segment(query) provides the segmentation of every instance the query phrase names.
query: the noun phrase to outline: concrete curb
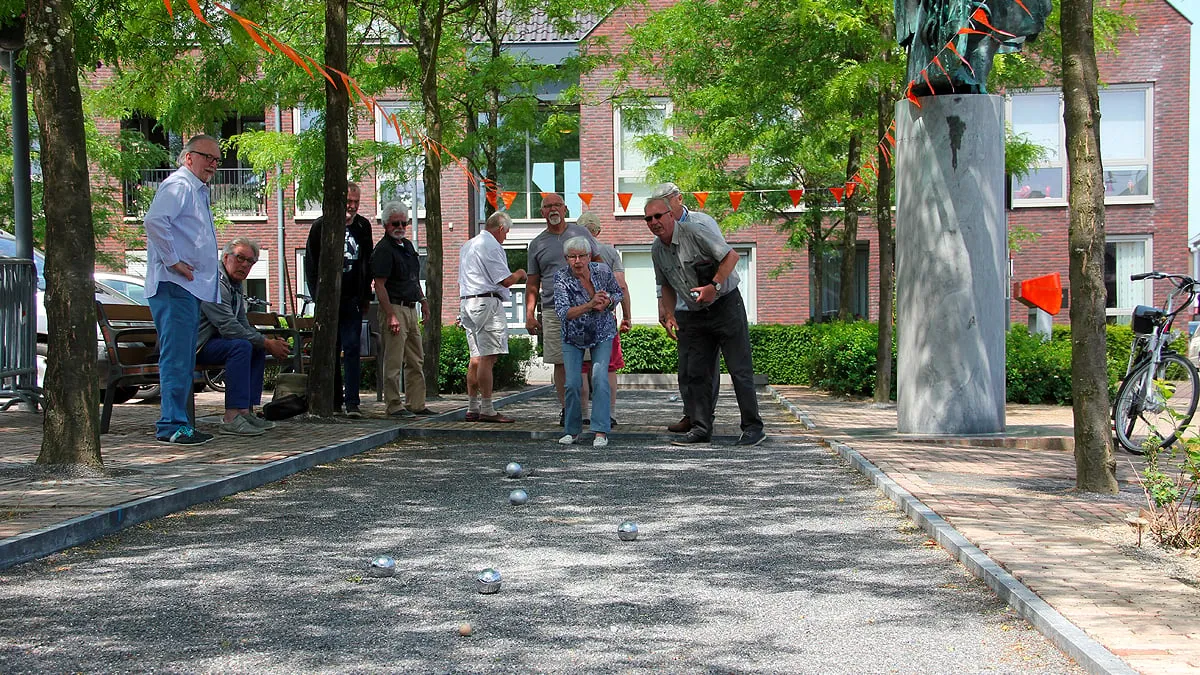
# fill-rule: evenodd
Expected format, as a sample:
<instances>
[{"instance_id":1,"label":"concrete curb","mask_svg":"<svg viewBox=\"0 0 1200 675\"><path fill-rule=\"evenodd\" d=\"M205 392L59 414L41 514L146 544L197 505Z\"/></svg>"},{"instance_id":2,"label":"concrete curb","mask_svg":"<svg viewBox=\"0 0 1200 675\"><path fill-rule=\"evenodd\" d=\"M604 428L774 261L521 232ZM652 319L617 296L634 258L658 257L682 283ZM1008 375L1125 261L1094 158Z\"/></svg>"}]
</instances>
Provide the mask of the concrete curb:
<instances>
[{"instance_id":1,"label":"concrete curb","mask_svg":"<svg viewBox=\"0 0 1200 675\"><path fill-rule=\"evenodd\" d=\"M807 414L796 406L792 402L782 395L771 385L767 385L765 389L774 399L777 402L785 408L808 430L815 430L816 426L807 415Z\"/></svg>"},{"instance_id":2,"label":"concrete curb","mask_svg":"<svg viewBox=\"0 0 1200 675\"><path fill-rule=\"evenodd\" d=\"M1069 621L977 547L942 518L855 450L840 442L826 441L827 445L867 477L943 548L985 583L1020 615L1032 624L1062 651L1092 674L1133 675L1137 672Z\"/></svg>"},{"instance_id":3,"label":"concrete curb","mask_svg":"<svg viewBox=\"0 0 1200 675\"><path fill-rule=\"evenodd\" d=\"M0 570L39 558L64 549L82 544L140 523L180 511L196 504L207 502L267 484L293 474L382 446L399 438L405 430L397 428L374 432L352 439L259 466L225 477L106 508L43 528L0 540ZM496 401L497 407L544 394L551 384L518 393ZM433 420L462 419L466 412L458 410L427 418Z\"/></svg>"},{"instance_id":4,"label":"concrete curb","mask_svg":"<svg viewBox=\"0 0 1200 675\"><path fill-rule=\"evenodd\" d=\"M522 391L505 397L494 402L493 407L498 408L508 405L526 401L530 399L539 397L549 392L553 392L554 388L554 384L547 384ZM445 421L463 421L467 412L466 407L460 410L456 410L427 418L432 421L440 420Z\"/></svg>"}]
</instances>

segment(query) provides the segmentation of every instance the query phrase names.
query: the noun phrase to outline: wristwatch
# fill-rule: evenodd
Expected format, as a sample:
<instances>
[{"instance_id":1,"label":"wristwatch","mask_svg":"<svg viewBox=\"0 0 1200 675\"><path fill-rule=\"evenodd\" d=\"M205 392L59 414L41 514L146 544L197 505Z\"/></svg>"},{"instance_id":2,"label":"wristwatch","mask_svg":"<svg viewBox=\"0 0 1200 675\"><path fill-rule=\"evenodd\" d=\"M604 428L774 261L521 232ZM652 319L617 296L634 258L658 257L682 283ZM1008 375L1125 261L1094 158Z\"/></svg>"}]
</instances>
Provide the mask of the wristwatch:
<instances>
[{"instance_id":1,"label":"wristwatch","mask_svg":"<svg viewBox=\"0 0 1200 675\"><path fill-rule=\"evenodd\" d=\"M717 293L721 293L722 287L721 283L716 281L717 280L712 280L711 284L715 289Z\"/></svg>"}]
</instances>

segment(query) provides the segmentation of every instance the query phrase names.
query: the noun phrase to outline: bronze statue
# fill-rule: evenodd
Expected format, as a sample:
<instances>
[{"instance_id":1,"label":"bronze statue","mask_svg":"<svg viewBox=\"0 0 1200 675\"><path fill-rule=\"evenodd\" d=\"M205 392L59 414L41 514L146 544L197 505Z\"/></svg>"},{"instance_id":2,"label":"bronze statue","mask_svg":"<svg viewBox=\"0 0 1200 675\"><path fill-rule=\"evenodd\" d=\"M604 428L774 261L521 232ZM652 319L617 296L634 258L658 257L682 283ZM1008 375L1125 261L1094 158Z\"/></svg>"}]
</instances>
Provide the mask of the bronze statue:
<instances>
[{"instance_id":1,"label":"bronze statue","mask_svg":"<svg viewBox=\"0 0 1200 675\"><path fill-rule=\"evenodd\" d=\"M895 0L895 17L898 41L908 52L907 72L913 96L972 93L985 94L994 54L1018 51L1027 38L1032 40L1040 33L1051 10L1051 0Z\"/></svg>"}]
</instances>

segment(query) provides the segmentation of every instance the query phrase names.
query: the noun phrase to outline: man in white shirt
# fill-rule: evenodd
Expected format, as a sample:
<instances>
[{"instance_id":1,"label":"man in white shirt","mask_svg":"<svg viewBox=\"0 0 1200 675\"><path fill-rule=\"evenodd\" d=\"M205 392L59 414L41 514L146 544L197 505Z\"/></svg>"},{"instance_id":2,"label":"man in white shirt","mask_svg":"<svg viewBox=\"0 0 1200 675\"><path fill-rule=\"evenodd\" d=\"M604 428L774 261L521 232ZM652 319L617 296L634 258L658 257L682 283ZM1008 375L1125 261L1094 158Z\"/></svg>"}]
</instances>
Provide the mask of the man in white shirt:
<instances>
[{"instance_id":1,"label":"man in white shirt","mask_svg":"<svg viewBox=\"0 0 1200 675\"><path fill-rule=\"evenodd\" d=\"M191 394L201 302L219 302L218 280L219 266L218 248L211 210L208 184L217 173L222 152L216 138L199 134L188 141L179 157L180 167L162 182L157 190L144 222L147 241L147 271L145 291L158 335L161 414L156 426L156 439L164 444L197 445L211 440L214 436L196 430L188 415L188 399Z\"/></svg>"},{"instance_id":2,"label":"man in white shirt","mask_svg":"<svg viewBox=\"0 0 1200 675\"><path fill-rule=\"evenodd\" d=\"M492 370L499 355L508 353L507 317L503 304L511 298L510 285L526 280L526 272L522 269L510 273L502 245L513 223L506 212L497 211L487 219L484 230L464 244L460 250L459 285L461 321L467 337L470 358L467 377L469 403L466 420L509 424L515 420L496 413L492 401L493 381Z\"/></svg>"}]
</instances>

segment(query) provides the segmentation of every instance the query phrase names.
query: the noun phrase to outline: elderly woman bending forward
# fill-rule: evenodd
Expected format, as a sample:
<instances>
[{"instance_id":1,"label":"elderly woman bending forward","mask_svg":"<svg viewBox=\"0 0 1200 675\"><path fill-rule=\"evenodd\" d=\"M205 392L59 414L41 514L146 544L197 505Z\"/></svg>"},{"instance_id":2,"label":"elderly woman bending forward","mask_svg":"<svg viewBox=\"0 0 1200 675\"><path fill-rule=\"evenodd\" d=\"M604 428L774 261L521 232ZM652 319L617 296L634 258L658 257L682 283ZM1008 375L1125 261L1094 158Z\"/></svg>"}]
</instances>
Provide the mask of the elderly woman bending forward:
<instances>
[{"instance_id":1,"label":"elderly woman bending forward","mask_svg":"<svg viewBox=\"0 0 1200 675\"><path fill-rule=\"evenodd\" d=\"M611 421L609 382L607 373L616 326L614 310L624 296L610 268L605 264L591 262L591 242L585 237L573 237L563 244L568 266L558 269L554 281L555 309L561 323L565 375L565 434L558 442L567 446L574 443L582 431L582 416L580 395L582 379L581 369L585 350L591 349L592 373L595 390L592 397L591 428L595 433L594 447L607 447Z\"/></svg>"}]
</instances>

